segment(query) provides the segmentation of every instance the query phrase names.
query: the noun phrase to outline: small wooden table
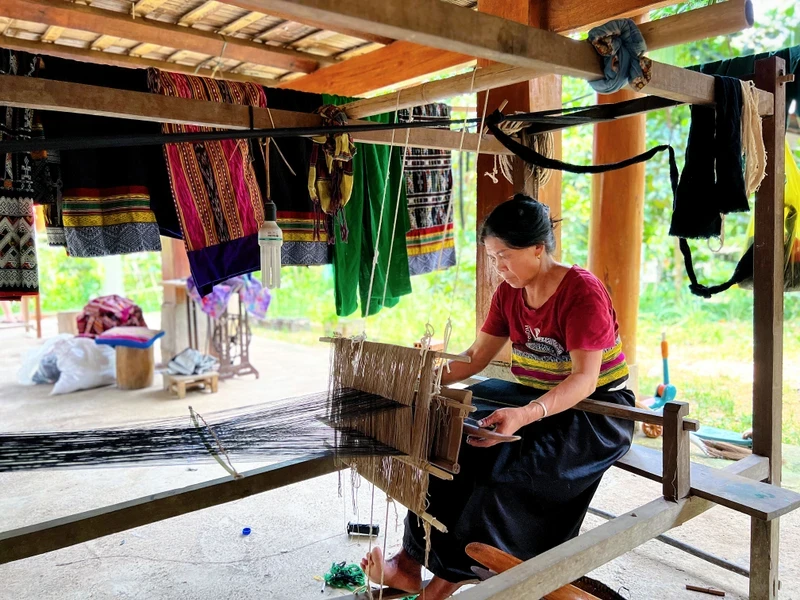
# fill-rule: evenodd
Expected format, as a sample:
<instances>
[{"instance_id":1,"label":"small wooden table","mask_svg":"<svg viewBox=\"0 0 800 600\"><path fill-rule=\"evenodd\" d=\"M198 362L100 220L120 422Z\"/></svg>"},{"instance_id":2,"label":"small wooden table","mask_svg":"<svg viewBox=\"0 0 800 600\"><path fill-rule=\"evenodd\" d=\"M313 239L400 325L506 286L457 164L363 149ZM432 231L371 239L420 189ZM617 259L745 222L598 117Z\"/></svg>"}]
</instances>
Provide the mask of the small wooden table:
<instances>
[{"instance_id":1,"label":"small wooden table","mask_svg":"<svg viewBox=\"0 0 800 600\"><path fill-rule=\"evenodd\" d=\"M184 376L179 375L163 374L163 389L173 394L182 399L186 397L187 390L192 389L201 389L213 393L218 393L219 372L213 371L201 374Z\"/></svg>"}]
</instances>

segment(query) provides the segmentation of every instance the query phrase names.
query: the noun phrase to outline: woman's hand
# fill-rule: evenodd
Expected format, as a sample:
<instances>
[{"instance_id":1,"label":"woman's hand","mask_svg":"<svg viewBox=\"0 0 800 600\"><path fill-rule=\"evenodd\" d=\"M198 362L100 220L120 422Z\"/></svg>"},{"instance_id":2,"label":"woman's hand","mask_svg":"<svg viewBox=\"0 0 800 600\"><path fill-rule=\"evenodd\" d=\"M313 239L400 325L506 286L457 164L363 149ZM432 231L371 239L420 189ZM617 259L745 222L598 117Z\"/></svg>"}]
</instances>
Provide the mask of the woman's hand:
<instances>
[{"instance_id":1,"label":"woman's hand","mask_svg":"<svg viewBox=\"0 0 800 600\"><path fill-rule=\"evenodd\" d=\"M486 428L495 425L494 432L499 434L508 435L513 435L522 427L529 424L529 412L526 407L521 407L517 408L506 408L498 409L490 415L479 422L479 427ZM468 436L467 441L470 445L478 447L490 447L501 442L497 440L492 440Z\"/></svg>"}]
</instances>

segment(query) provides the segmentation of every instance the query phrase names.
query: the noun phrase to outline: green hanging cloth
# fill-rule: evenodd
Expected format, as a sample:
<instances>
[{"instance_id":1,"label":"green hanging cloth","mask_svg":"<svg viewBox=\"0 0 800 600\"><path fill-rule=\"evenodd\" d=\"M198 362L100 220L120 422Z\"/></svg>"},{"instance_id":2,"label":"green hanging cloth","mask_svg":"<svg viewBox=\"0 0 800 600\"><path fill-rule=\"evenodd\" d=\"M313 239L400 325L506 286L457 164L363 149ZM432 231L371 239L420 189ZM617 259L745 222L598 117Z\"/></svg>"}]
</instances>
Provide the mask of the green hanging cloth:
<instances>
[{"instance_id":1,"label":"green hanging cloth","mask_svg":"<svg viewBox=\"0 0 800 600\"><path fill-rule=\"evenodd\" d=\"M350 200L344 208L344 214L350 234L347 243L342 242L339 227L335 231L336 239L333 248L333 260L336 312L339 317L349 316L357 310L360 302L362 317L375 314L383 307L392 307L397 305L401 296L411 293L411 288L406 241L406 234L410 227L404 178L402 174L402 148L383 145L356 143L356 152L353 159L353 186ZM342 105L356 99L323 94L323 104ZM384 123L394 122L394 114L389 113L366 118L372 121ZM370 302L367 301L373 262L377 249L379 258L375 270ZM392 235L399 188L400 194L396 229ZM388 187L385 191L387 167L389 171ZM381 211L383 219L378 236Z\"/></svg>"}]
</instances>

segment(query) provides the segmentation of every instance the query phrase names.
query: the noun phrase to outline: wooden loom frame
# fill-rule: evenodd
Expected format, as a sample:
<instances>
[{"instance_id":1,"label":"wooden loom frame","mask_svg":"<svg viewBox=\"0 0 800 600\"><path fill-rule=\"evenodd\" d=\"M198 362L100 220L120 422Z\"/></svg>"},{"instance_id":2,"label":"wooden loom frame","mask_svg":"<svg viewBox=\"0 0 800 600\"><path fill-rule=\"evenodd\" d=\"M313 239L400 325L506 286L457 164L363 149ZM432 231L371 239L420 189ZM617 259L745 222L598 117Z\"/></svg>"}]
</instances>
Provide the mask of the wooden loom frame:
<instances>
[{"instance_id":1,"label":"wooden loom frame","mask_svg":"<svg viewBox=\"0 0 800 600\"><path fill-rule=\"evenodd\" d=\"M783 143L785 131L785 64L780 58L770 58L757 62L755 80L760 92L760 112L764 117L764 139L768 154L767 176L757 195L756 212L753 417L754 455L721 472L700 473L689 464L688 444L682 422L685 410L679 404L666 410L663 470L674 483L661 498L601 526L464 593L464 600L542 595L704 511L724 499L716 492L700 498L698 480L724 481L731 474L780 485L783 291ZM437 48L459 51L520 67L590 79L600 77L600 62L586 44L499 18L439 4L436 0L404 0L402 10L369 0L249 0L241 3L255 10L272 8L291 14L384 34L397 39L412 39ZM0 534L0 562L16 560L325 474L335 470L331 457L315 456L248 472L241 480L228 477ZM196 122L234 128L249 128L249 118L244 108L172 99L88 86L80 91L74 84L3 78L0 82L0 104L171 122ZM759 600L778 596L779 514L795 507L789 502L781 510L752 517L750 597ZM644 91L692 103L713 103L712 77L654 62L652 82ZM456 149L459 136L443 130L411 132L411 145ZM636 447L617 465L658 480L663 477ZM271 111L276 126L317 125L313 116ZM359 141L387 144L389 133L356 134ZM506 153L493 139L481 143L483 153ZM256 111L255 127L269 127L268 114ZM464 151L475 151L478 140L473 136L465 140Z\"/></svg>"}]
</instances>

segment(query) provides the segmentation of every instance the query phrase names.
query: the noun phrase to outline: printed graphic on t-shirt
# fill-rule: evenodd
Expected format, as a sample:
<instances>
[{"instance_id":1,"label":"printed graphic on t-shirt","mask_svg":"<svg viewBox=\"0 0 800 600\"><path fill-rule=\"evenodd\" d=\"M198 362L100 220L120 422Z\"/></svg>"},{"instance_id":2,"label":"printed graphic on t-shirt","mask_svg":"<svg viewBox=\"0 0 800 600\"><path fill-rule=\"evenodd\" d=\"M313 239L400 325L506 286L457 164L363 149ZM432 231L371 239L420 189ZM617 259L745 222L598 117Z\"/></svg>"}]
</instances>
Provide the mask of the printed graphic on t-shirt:
<instances>
[{"instance_id":1,"label":"printed graphic on t-shirt","mask_svg":"<svg viewBox=\"0 0 800 600\"><path fill-rule=\"evenodd\" d=\"M520 354L526 355L530 358L535 358L542 361L551 362L566 362L570 361L570 356L562 345L556 340L552 338L539 335L542 331L538 328L533 328L526 324L524 328L527 337L527 341L524 347L531 352L524 351L520 348Z\"/></svg>"}]
</instances>

